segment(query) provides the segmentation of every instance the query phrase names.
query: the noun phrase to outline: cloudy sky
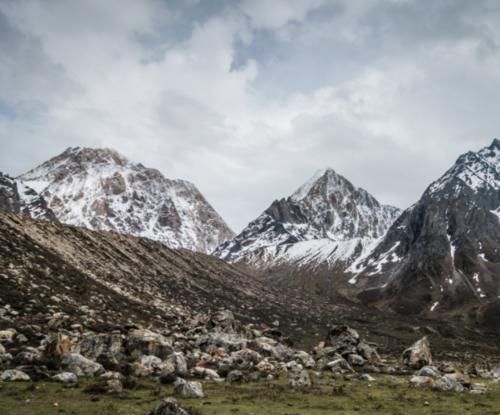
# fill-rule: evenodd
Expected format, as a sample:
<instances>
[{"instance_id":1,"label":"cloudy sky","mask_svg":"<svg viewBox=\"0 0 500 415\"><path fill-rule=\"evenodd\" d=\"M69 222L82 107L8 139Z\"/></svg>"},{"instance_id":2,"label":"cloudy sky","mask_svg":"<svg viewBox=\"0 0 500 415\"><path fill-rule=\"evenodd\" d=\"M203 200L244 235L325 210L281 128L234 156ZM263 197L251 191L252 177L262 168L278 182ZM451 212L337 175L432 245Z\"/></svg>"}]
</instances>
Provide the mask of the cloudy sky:
<instances>
[{"instance_id":1,"label":"cloudy sky","mask_svg":"<svg viewBox=\"0 0 500 415\"><path fill-rule=\"evenodd\" d=\"M161 170L167 177L187 179L195 183L236 232L268 206L273 199L289 194L318 169L329 165L383 202L406 208L463 152L488 145L500 132L500 2L496 0L89 0L0 0L0 171L18 175L70 146L111 146L133 160Z\"/></svg>"}]
</instances>

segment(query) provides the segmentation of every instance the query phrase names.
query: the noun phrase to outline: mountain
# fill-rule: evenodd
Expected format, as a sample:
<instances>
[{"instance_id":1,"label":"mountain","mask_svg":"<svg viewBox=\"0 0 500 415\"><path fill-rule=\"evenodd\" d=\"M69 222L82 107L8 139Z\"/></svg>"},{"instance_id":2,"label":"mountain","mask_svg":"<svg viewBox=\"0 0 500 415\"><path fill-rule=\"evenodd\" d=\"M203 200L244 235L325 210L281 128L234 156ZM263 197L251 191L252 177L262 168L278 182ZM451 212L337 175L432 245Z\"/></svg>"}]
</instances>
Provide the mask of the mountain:
<instances>
[{"instance_id":1,"label":"mountain","mask_svg":"<svg viewBox=\"0 0 500 415\"><path fill-rule=\"evenodd\" d=\"M228 226L192 183L182 180L173 180L166 178L157 170L145 167L141 164L131 162L121 155L111 149L96 149L75 147L67 150L30 171L18 177L21 182L34 189L42 195L59 220L63 223L101 230L111 230L149 238L160 241L171 247L180 247L207 253L212 251L217 246L234 235Z\"/></svg>"},{"instance_id":2,"label":"mountain","mask_svg":"<svg viewBox=\"0 0 500 415\"><path fill-rule=\"evenodd\" d=\"M142 325L145 336L152 330L173 336L177 345L191 344L208 331L196 323L200 316L218 313L221 309L230 310L242 323L253 323L252 333L258 333L256 324L265 323L274 328L269 332L276 336L286 332L296 344L309 348L317 345L329 325L349 324L366 334L386 352L400 354L402 345L409 343L420 333L431 333L433 346L444 351L498 347L498 326L494 335L477 331L480 327L475 324L472 330L464 324L450 321L429 321L416 316L401 317L342 300L334 303L323 300L302 290L276 289L252 275L215 257L183 249L171 249L157 241L114 232L99 231L29 218L25 215L0 213L0 331L14 328L29 339L28 345L36 347L48 335L59 332L76 337L79 341L96 338L88 332L101 333L95 344L96 348L112 334L118 332L118 338ZM226 332L217 340L236 346L235 338ZM12 344L19 352L24 345ZM213 325L209 319L202 324Z\"/></svg>"},{"instance_id":3,"label":"mountain","mask_svg":"<svg viewBox=\"0 0 500 415\"><path fill-rule=\"evenodd\" d=\"M42 219L57 222L57 219L54 213L47 205L46 200L33 189L7 175L0 173L0 212L21 213L36 219Z\"/></svg>"},{"instance_id":4,"label":"mountain","mask_svg":"<svg viewBox=\"0 0 500 415\"><path fill-rule=\"evenodd\" d=\"M358 260L350 269L354 274L350 281L357 291L361 290L360 298L366 303L375 303L402 313L421 313L433 315L452 310L458 310L463 306L496 302L500 296L500 141L496 138L490 145L476 152L469 152L460 156L456 162L444 175L429 186L419 201L402 214L389 230L379 245L366 257Z\"/></svg>"},{"instance_id":5,"label":"mountain","mask_svg":"<svg viewBox=\"0 0 500 415\"><path fill-rule=\"evenodd\" d=\"M319 171L308 181L289 197L274 201L258 218L253 221L235 238L224 243L215 250L215 255L231 263L245 263L262 270L275 270L274 274L286 284L290 282L291 275L301 270L306 271L314 270L316 275L321 274L321 269L327 272L335 268L343 269L348 266L374 244L387 230L399 213L398 208L382 205L365 190L358 188L331 168Z\"/></svg>"}]
</instances>

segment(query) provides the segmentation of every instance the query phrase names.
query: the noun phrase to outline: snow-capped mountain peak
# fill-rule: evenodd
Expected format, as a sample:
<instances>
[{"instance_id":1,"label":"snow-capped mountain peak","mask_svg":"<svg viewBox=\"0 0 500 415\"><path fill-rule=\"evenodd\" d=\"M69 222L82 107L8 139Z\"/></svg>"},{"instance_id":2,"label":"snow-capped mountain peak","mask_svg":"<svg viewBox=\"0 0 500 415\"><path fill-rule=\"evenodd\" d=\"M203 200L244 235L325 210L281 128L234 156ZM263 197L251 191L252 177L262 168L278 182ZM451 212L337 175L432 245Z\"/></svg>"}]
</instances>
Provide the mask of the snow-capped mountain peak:
<instances>
[{"instance_id":1,"label":"snow-capped mountain peak","mask_svg":"<svg viewBox=\"0 0 500 415\"><path fill-rule=\"evenodd\" d=\"M368 255L359 261L352 270L355 274L350 282L364 288L370 300L379 300L392 305L395 309L407 312L427 312L434 313L451 308L458 304L496 300L500 293L498 279L500 264L500 142L496 138L490 145L475 152L470 151L460 156L452 167L441 177L429 186L417 203L405 211L389 230L378 246ZM412 296L404 296L405 292L412 292Z\"/></svg>"},{"instance_id":2,"label":"snow-capped mountain peak","mask_svg":"<svg viewBox=\"0 0 500 415\"><path fill-rule=\"evenodd\" d=\"M145 167L141 164L131 162L114 150L106 148L90 148L72 147L18 178L23 182L36 190L44 196L49 205L61 222L95 229L116 231L158 240L174 248L186 248L207 253L212 251L219 244L233 236L232 232L222 219L192 183L182 180L172 180L164 177L160 171Z\"/></svg>"},{"instance_id":3,"label":"snow-capped mountain peak","mask_svg":"<svg viewBox=\"0 0 500 415\"><path fill-rule=\"evenodd\" d=\"M303 265L319 261L333 266L340 261L350 261L375 239L382 236L399 213L397 208L382 205L366 191L356 187L344 177L337 173L331 167L318 171L289 197L274 201L269 208L247 226L236 238L223 244L214 253L229 262L246 261L262 267L268 267L284 262L299 262Z\"/></svg>"}]
</instances>

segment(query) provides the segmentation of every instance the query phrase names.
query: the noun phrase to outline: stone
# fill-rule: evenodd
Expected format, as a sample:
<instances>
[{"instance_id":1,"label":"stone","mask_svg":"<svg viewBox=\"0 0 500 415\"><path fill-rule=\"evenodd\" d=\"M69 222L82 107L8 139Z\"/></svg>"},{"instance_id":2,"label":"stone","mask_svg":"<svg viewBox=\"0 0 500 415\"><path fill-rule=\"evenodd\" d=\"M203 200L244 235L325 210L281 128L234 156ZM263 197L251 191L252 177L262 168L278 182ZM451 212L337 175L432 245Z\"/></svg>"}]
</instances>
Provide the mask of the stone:
<instances>
[{"instance_id":1,"label":"stone","mask_svg":"<svg viewBox=\"0 0 500 415\"><path fill-rule=\"evenodd\" d=\"M444 391L463 392L464 390L464 386L455 379L454 377L445 375L436 381L434 387L435 389Z\"/></svg>"},{"instance_id":2,"label":"stone","mask_svg":"<svg viewBox=\"0 0 500 415\"><path fill-rule=\"evenodd\" d=\"M186 398L195 398L197 399L204 398L203 388L201 383L197 381L187 381L179 377L174 384L174 392Z\"/></svg>"},{"instance_id":3,"label":"stone","mask_svg":"<svg viewBox=\"0 0 500 415\"><path fill-rule=\"evenodd\" d=\"M4 381L31 381L31 379L29 375L22 371L14 369L10 370L6 370L0 375L0 379Z\"/></svg>"},{"instance_id":4,"label":"stone","mask_svg":"<svg viewBox=\"0 0 500 415\"><path fill-rule=\"evenodd\" d=\"M58 382L66 384L76 383L78 382L78 378L74 373L70 372L63 372L52 376L52 379Z\"/></svg>"},{"instance_id":5,"label":"stone","mask_svg":"<svg viewBox=\"0 0 500 415\"><path fill-rule=\"evenodd\" d=\"M432 366L423 366L417 373L418 376L424 376L431 377L436 379L441 377L441 374L438 369Z\"/></svg>"},{"instance_id":6,"label":"stone","mask_svg":"<svg viewBox=\"0 0 500 415\"><path fill-rule=\"evenodd\" d=\"M352 366L363 366L366 362L366 361L362 356L355 354L349 354L347 357L347 359L348 363Z\"/></svg>"},{"instance_id":7,"label":"stone","mask_svg":"<svg viewBox=\"0 0 500 415\"><path fill-rule=\"evenodd\" d=\"M432 365L432 356L429 341L426 335L403 352L402 357L403 364L411 368L415 369L419 369L425 366Z\"/></svg>"},{"instance_id":8,"label":"stone","mask_svg":"<svg viewBox=\"0 0 500 415\"><path fill-rule=\"evenodd\" d=\"M17 332L14 328L9 328L11 329L1 330L0 331L0 343L12 343L15 336L16 336Z\"/></svg>"},{"instance_id":9,"label":"stone","mask_svg":"<svg viewBox=\"0 0 500 415\"><path fill-rule=\"evenodd\" d=\"M314 368L316 364L314 359L313 359L311 355L304 351L299 351L294 354L293 358L301 363L305 368L309 368L310 369Z\"/></svg>"},{"instance_id":10,"label":"stone","mask_svg":"<svg viewBox=\"0 0 500 415\"><path fill-rule=\"evenodd\" d=\"M84 335L75 351L90 359L102 364L107 370L114 370L118 369L120 361L123 359L124 353L124 339L122 334L118 333L112 333L110 334L90 334Z\"/></svg>"},{"instance_id":11,"label":"stone","mask_svg":"<svg viewBox=\"0 0 500 415\"><path fill-rule=\"evenodd\" d=\"M311 380L307 371L302 369L303 370L292 370L288 372L288 385L295 388L299 388L310 387L311 385Z\"/></svg>"},{"instance_id":12,"label":"stone","mask_svg":"<svg viewBox=\"0 0 500 415\"><path fill-rule=\"evenodd\" d=\"M376 349L373 347L364 342L360 342L357 346L357 350L359 355L363 357L367 362L370 365L379 365L383 362L382 361Z\"/></svg>"},{"instance_id":13,"label":"stone","mask_svg":"<svg viewBox=\"0 0 500 415\"><path fill-rule=\"evenodd\" d=\"M47 360L52 361L60 362L66 358L70 352L72 344L71 339L67 336L60 333L49 335L43 354L43 358Z\"/></svg>"},{"instance_id":14,"label":"stone","mask_svg":"<svg viewBox=\"0 0 500 415\"><path fill-rule=\"evenodd\" d=\"M367 381L372 382L376 380L374 377L368 374L361 374L359 378L359 379L363 381Z\"/></svg>"},{"instance_id":15,"label":"stone","mask_svg":"<svg viewBox=\"0 0 500 415\"><path fill-rule=\"evenodd\" d=\"M126 349L128 353L134 357L138 358L143 355L153 355L165 360L173 351L171 338L169 339L159 334L147 329L133 329L128 334L126 341Z\"/></svg>"},{"instance_id":16,"label":"stone","mask_svg":"<svg viewBox=\"0 0 500 415\"><path fill-rule=\"evenodd\" d=\"M14 357L14 361L16 365L32 365L38 363L42 359L42 354L39 349L32 347L26 347L21 351Z\"/></svg>"},{"instance_id":17,"label":"stone","mask_svg":"<svg viewBox=\"0 0 500 415\"><path fill-rule=\"evenodd\" d=\"M327 363L326 367L334 373L354 373L353 369L346 360L342 358L338 358L338 359L332 361L328 363Z\"/></svg>"},{"instance_id":18,"label":"stone","mask_svg":"<svg viewBox=\"0 0 500 415\"><path fill-rule=\"evenodd\" d=\"M164 367L162 360L158 356L148 355L146 356L142 356L139 361L134 364L134 372L135 376L142 377L149 376L155 374L160 374Z\"/></svg>"},{"instance_id":19,"label":"stone","mask_svg":"<svg viewBox=\"0 0 500 415\"><path fill-rule=\"evenodd\" d=\"M67 357L63 360L62 364L69 371L73 373L79 377L87 376L91 377L96 376L101 374L105 371L102 365L98 363L86 358L78 353L69 353Z\"/></svg>"},{"instance_id":20,"label":"stone","mask_svg":"<svg viewBox=\"0 0 500 415\"><path fill-rule=\"evenodd\" d=\"M410 386L413 387L419 388L420 387L430 387L434 386L434 379L430 377L426 376L413 376L410 380Z\"/></svg>"},{"instance_id":21,"label":"stone","mask_svg":"<svg viewBox=\"0 0 500 415\"><path fill-rule=\"evenodd\" d=\"M174 352L167 357L166 361L170 363L174 366L176 374L179 376L186 376L189 374L188 367L184 354L181 352Z\"/></svg>"},{"instance_id":22,"label":"stone","mask_svg":"<svg viewBox=\"0 0 500 415\"><path fill-rule=\"evenodd\" d=\"M182 408L174 398L164 398L148 415L189 415L187 411Z\"/></svg>"},{"instance_id":23,"label":"stone","mask_svg":"<svg viewBox=\"0 0 500 415\"><path fill-rule=\"evenodd\" d=\"M238 383L244 381L244 376L242 372L238 370L234 370L230 372L229 372L226 378L226 382L231 383Z\"/></svg>"},{"instance_id":24,"label":"stone","mask_svg":"<svg viewBox=\"0 0 500 415\"><path fill-rule=\"evenodd\" d=\"M326 345L334 348L336 352L340 353L342 355L351 353L356 354L356 347L360 341L360 337L357 331L345 325L337 325L339 326L334 326L329 330L326 341Z\"/></svg>"},{"instance_id":25,"label":"stone","mask_svg":"<svg viewBox=\"0 0 500 415\"><path fill-rule=\"evenodd\" d=\"M177 378L176 369L176 368L173 362L169 361L164 361L162 369L160 373L160 382L163 384L169 384L174 383Z\"/></svg>"},{"instance_id":26,"label":"stone","mask_svg":"<svg viewBox=\"0 0 500 415\"><path fill-rule=\"evenodd\" d=\"M478 394L476 395L484 394L487 392L487 388L486 385L478 383L472 383L470 386L469 392L472 394Z\"/></svg>"},{"instance_id":27,"label":"stone","mask_svg":"<svg viewBox=\"0 0 500 415\"><path fill-rule=\"evenodd\" d=\"M270 374L274 372L276 368L275 367L267 358L261 361L256 365L256 369L260 372L267 374Z\"/></svg>"},{"instance_id":28,"label":"stone","mask_svg":"<svg viewBox=\"0 0 500 415\"><path fill-rule=\"evenodd\" d=\"M192 375L199 378L203 378L203 379L217 382L221 380L221 378L219 375L215 370L207 368L201 367L194 367L191 371Z\"/></svg>"}]
</instances>

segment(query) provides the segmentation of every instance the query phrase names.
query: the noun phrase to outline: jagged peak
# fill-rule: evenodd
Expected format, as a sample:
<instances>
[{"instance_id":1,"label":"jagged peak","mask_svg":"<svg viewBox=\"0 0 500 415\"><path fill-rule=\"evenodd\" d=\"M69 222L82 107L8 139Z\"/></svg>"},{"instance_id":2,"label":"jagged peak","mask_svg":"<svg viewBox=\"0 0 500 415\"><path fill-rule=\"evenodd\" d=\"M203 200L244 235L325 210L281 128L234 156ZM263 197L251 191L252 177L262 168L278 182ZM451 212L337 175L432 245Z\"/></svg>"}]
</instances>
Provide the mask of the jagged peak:
<instances>
[{"instance_id":1,"label":"jagged peak","mask_svg":"<svg viewBox=\"0 0 500 415\"><path fill-rule=\"evenodd\" d=\"M498 138L494 138L490 146L488 147L491 149L495 149L500 150L500 140Z\"/></svg>"},{"instance_id":2,"label":"jagged peak","mask_svg":"<svg viewBox=\"0 0 500 415\"><path fill-rule=\"evenodd\" d=\"M107 147L68 147L64 152L54 158L69 158L73 160L81 162L112 163L122 165L126 164L129 162L127 158L117 151L111 148Z\"/></svg>"},{"instance_id":3,"label":"jagged peak","mask_svg":"<svg viewBox=\"0 0 500 415\"><path fill-rule=\"evenodd\" d=\"M332 183L332 184L341 182L352 186L352 184L345 178L339 174L331 167L328 167L317 170L312 177L297 189L290 197L294 201L298 201L302 200L307 197L311 190L315 187L320 183Z\"/></svg>"}]
</instances>

